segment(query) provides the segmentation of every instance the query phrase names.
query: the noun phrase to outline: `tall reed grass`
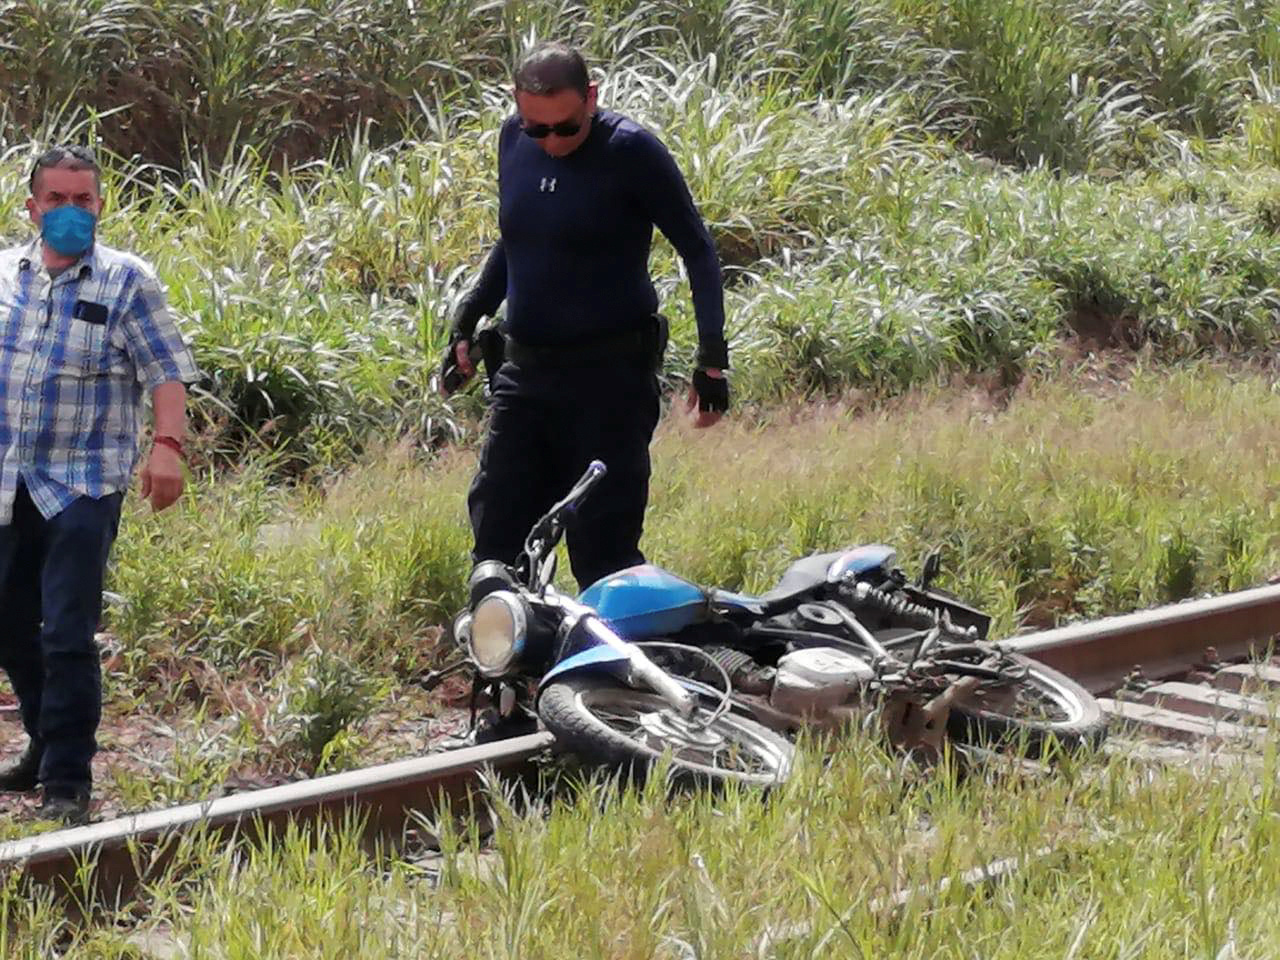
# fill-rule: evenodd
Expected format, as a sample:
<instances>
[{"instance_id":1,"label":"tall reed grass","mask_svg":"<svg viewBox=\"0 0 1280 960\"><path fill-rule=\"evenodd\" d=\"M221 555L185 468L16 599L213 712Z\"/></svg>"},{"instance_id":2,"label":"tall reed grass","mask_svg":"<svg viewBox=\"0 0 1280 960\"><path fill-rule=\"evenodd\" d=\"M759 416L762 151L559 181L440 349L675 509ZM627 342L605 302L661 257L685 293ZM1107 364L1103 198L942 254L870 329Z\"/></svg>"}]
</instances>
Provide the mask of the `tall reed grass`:
<instances>
[{"instance_id":1,"label":"tall reed grass","mask_svg":"<svg viewBox=\"0 0 1280 960\"><path fill-rule=\"evenodd\" d=\"M421 102L462 106L484 83L504 80L518 51L533 39L556 37L576 41L610 69L655 63L715 62L720 82L742 81L805 99L845 99L851 92L903 88L914 94L918 119L929 118L944 130L966 130L995 155L1077 164L1141 119L1202 135L1218 135L1234 125L1258 75L1272 82L1280 58L1277 7L1266 0L1153 3L1148 0L969 0L945 4L932 0L769 0L678 2L667 0L526 0L512 3L471 3L454 0L344 0L334 3L269 0L137 3L132 0L6 0L0 7L0 85L17 120L38 127L56 110L74 102L101 113L127 106L103 130L109 147L120 154L178 167L194 148L222 157L231 145L245 143L294 163L321 157L362 118L373 118L384 143L419 123Z\"/></svg>"},{"instance_id":2,"label":"tall reed grass","mask_svg":"<svg viewBox=\"0 0 1280 960\"><path fill-rule=\"evenodd\" d=\"M494 234L493 134L510 107L505 76L517 53L536 38L565 37L583 45L599 64L604 101L653 126L671 145L711 226L729 277L729 311L738 399L746 403L867 389L887 395L963 371L990 371L1008 383L1052 366L1063 335L1154 349L1167 358L1274 347L1277 294L1276 4L1271 3L1149 4L1142 0L969 0L951 5L915 0L697 2L595 0L471 5L442 0L286 4L273 0L142 3L4 0L0 23L0 238L24 237L25 174L40 143L63 137L96 141L112 160L104 237L156 259L208 372L199 408L204 454L217 464L268 451L284 473L313 474L338 467L373 441L410 435L429 447L467 433L481 407L478 396L443 403L430 388L452 306ZM693 357L693 326L678 264L661 242L653 264L676 330L666 380L679 385Z\"/></svg>"}]
</instances>

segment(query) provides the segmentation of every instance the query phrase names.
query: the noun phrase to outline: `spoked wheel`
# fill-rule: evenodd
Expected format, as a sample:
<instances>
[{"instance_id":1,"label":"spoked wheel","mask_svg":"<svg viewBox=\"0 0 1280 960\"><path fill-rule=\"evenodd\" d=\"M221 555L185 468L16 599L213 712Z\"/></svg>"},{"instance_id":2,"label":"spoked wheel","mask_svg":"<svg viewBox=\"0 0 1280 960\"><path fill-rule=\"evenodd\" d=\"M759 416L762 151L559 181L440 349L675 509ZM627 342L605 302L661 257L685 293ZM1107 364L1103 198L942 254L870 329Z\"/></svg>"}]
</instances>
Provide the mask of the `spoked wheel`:
<instances>
[{"instance_id":1,"label":"spoked wheel","mask_svg":"<svg viewBox=\"0 0 1280 960\"><path fill-rule=\"evenodd\" d=\"M733 781L763 787L780 784L790 776L794 753L792 744L750 719L728 712L708 722L713 712L701 704L690 721L681 717L657 694L612 684L593 677L572 677L548 685L541 694L537 711L548 728L569 748L591 760L620 765L644 774L664 753L670 756L673 773L706 785Z\"/></svg>"},{"instance_id":2,"label":"spoked wheel","mask_svg":"<svg viewBox=\"0 0 1280 960\"><path fill-rule=\"evenodd\" d=\"M1095 698L1075 681L1061 673L1019 654L1010 654L1011 659L1028 671L1023 680L982 686L952 704L948 730L953 738L969 743L1009 745L1024 745L1031 756L1042 756L1050 740L1056 740L1061 747L1071 750L1100 744L1106 736L1106 718Z\"/></svg>"}]
</instances>

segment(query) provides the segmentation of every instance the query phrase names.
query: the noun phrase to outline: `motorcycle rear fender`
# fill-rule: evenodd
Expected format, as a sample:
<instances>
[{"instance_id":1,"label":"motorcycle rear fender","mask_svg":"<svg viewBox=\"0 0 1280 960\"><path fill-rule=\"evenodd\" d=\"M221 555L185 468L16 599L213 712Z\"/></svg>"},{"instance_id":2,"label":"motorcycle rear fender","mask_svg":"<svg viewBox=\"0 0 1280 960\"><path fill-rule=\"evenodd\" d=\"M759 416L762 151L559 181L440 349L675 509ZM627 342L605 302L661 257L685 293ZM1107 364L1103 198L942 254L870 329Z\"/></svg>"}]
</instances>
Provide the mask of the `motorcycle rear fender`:
<instances>
[{"instance_id":1,"label":"motorcycle rear fender","mask_svg":"<svg viewBox=\"0 0 1280 960\"><path fill-rule=\"evenodd\" d=\"M932 609L943 609L947 611L953 624L962 628L973 626L977 627L979 639L987 639L992 619L990 615L966 603L954 595L936 588L922 590L911 584L902 587L904 593L914 602Z\"/></svg>"}]
</instances>

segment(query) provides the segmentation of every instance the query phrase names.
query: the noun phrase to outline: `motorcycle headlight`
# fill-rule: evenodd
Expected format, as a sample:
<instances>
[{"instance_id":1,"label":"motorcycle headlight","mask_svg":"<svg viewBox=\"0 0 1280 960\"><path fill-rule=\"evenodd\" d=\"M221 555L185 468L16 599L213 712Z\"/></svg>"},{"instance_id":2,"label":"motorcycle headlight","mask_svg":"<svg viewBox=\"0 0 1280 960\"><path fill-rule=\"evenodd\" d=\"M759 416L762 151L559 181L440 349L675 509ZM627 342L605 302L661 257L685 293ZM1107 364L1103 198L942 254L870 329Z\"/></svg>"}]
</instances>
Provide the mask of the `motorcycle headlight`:
<instances>
[{"instance_id":1,"label":"motorcycle headlight","mask_svg":"<svg viewBox=\"0 0 1280 960\"><path fill-rule=\"evenodd\" d=\"M476 607L471 621L470 638L471 655L480 673L489 676L499 675L506 671L523 651L528 634L529 610L521 597L508 591L499 590L486 596Z\"/></svg>"}]
</instances>

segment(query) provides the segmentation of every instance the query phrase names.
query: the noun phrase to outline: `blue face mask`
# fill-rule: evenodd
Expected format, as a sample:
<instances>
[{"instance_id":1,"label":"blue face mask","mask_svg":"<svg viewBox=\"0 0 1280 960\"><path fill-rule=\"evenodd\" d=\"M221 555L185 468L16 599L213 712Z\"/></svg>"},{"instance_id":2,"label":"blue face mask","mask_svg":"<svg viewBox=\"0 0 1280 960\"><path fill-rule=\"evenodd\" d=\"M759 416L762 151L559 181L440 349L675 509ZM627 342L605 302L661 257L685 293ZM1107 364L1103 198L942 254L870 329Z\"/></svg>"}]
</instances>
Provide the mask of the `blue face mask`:
<instances>
[{"instance_id":1,"label":"blue face mask","mask_svg":"<svg viewBox=\"0 0 1280 960\"><path fill-rule=\"evenodd\" d=\"M42 215L41 222L42 238L49 247L63 256L78 256L86 252L93 242L97 218L94 214L75 205L67 204L50 210Z\"/></svg>"}]
</instances>

